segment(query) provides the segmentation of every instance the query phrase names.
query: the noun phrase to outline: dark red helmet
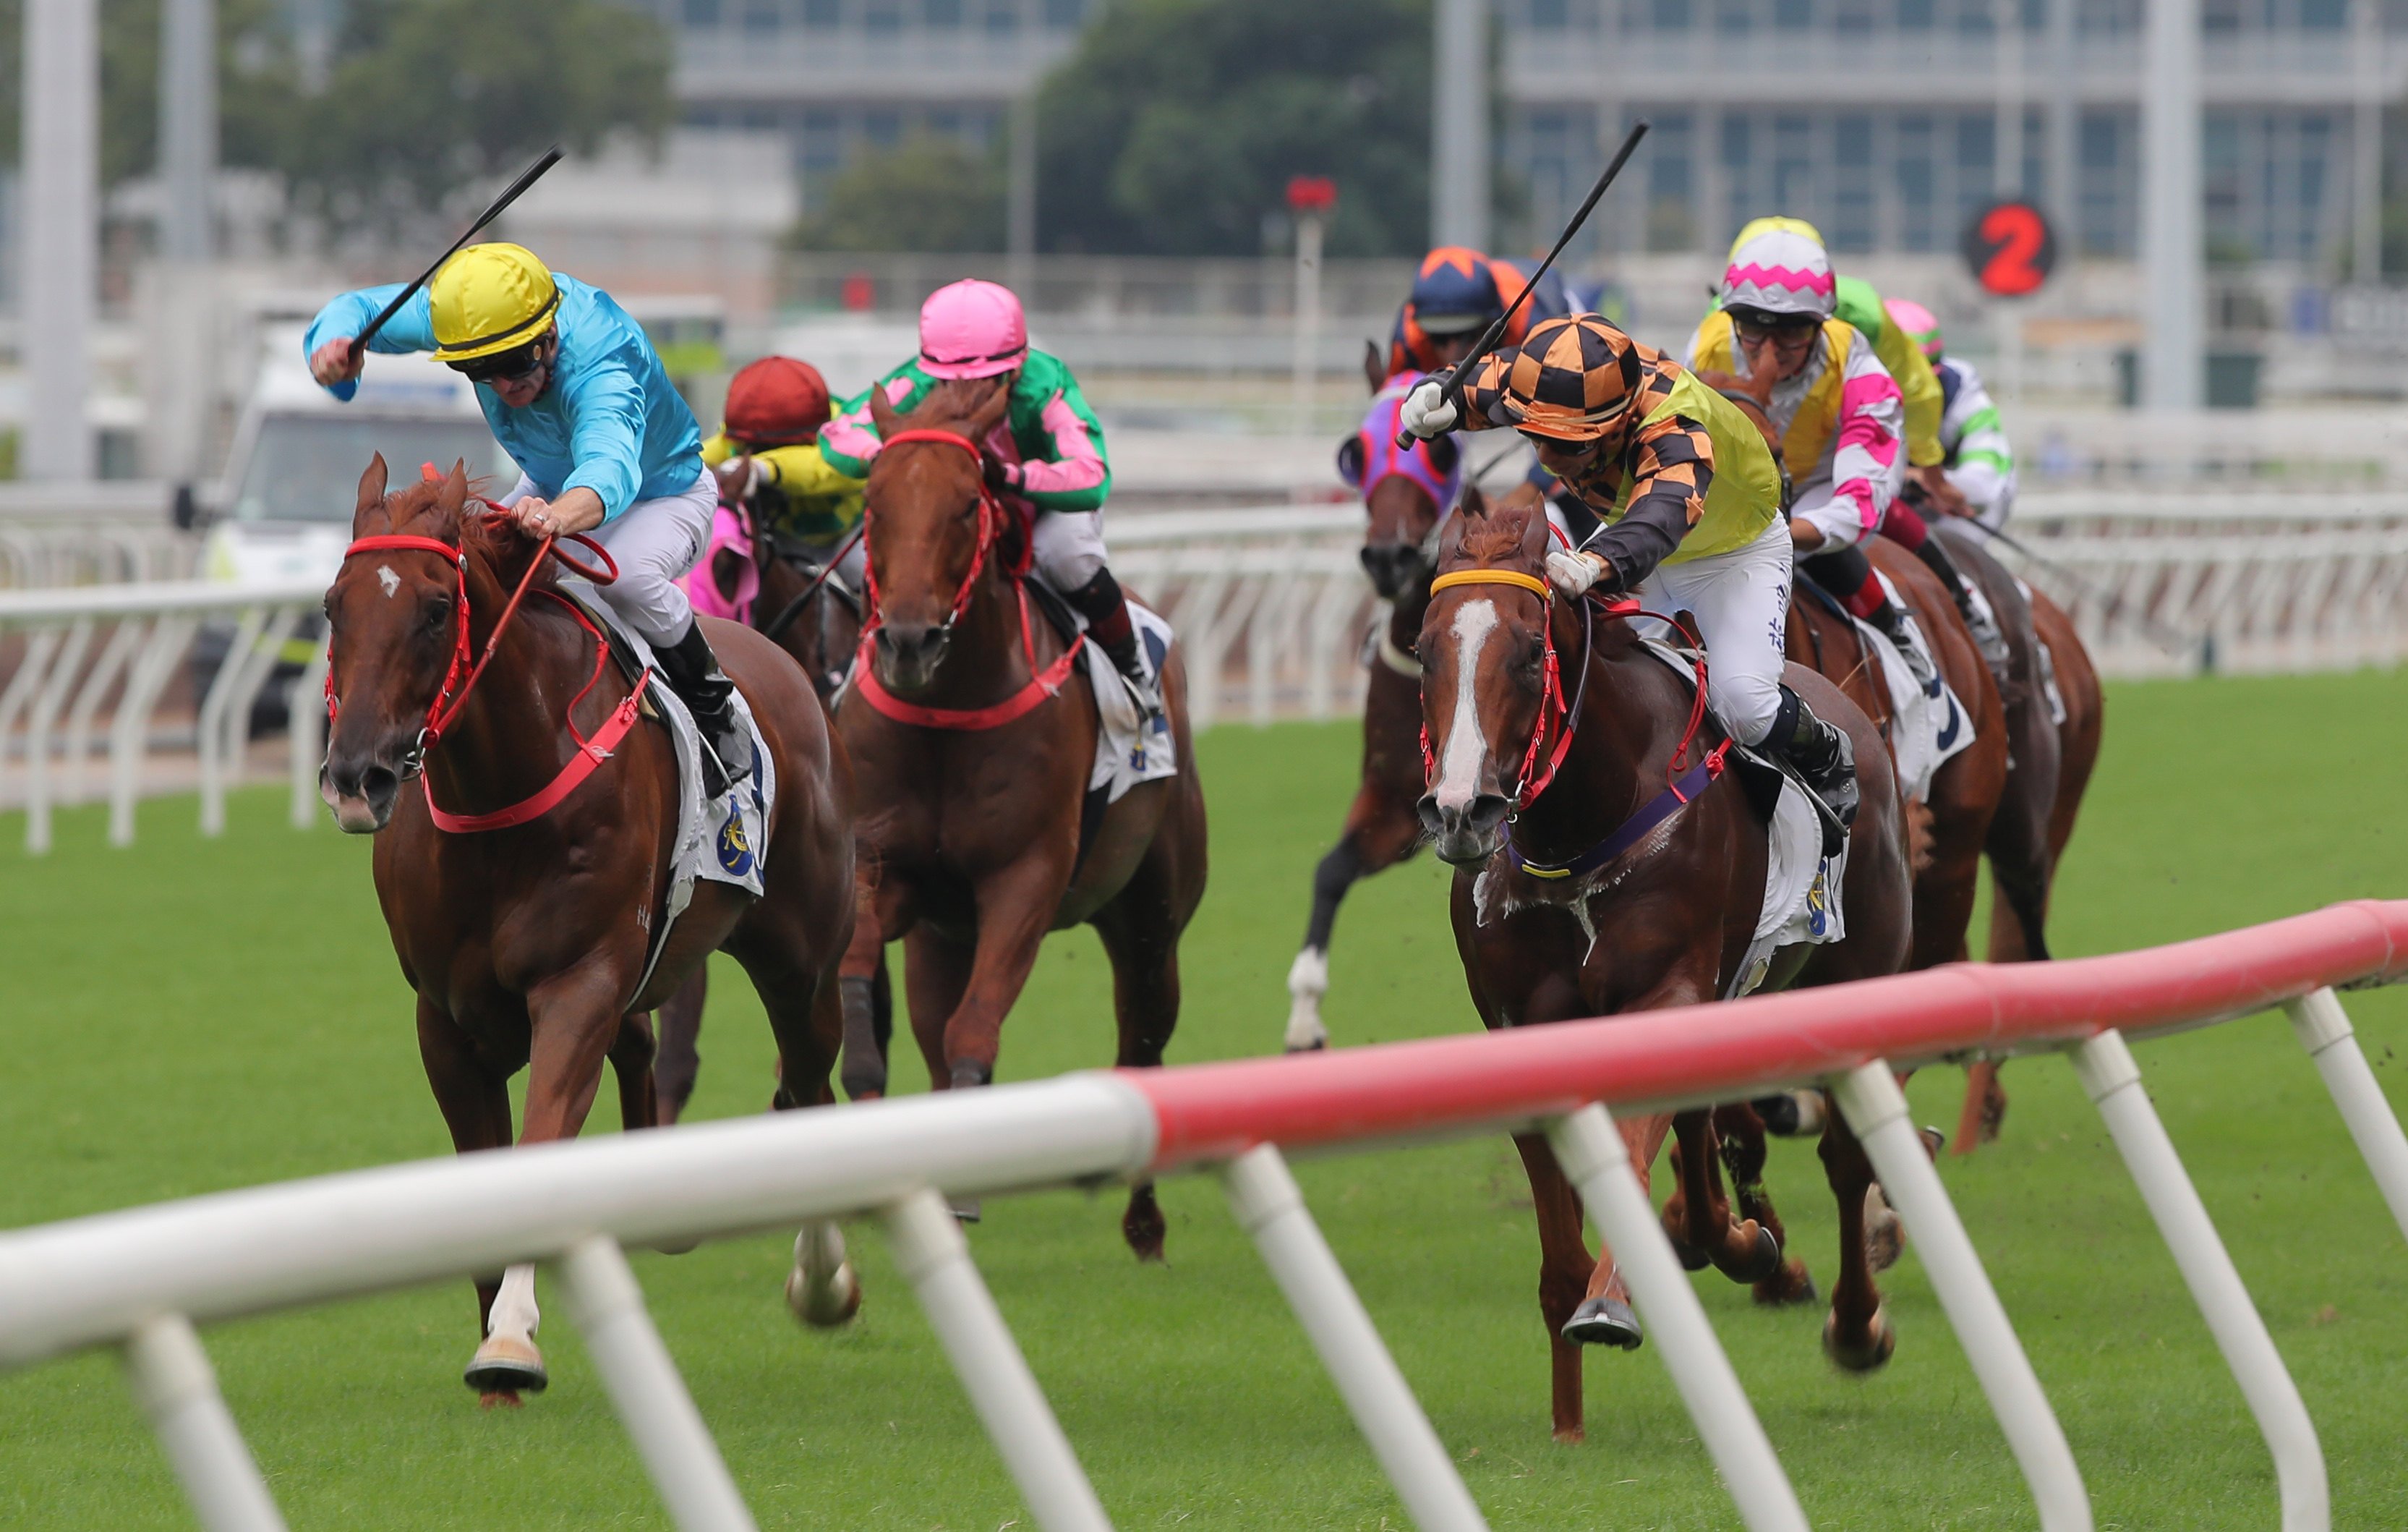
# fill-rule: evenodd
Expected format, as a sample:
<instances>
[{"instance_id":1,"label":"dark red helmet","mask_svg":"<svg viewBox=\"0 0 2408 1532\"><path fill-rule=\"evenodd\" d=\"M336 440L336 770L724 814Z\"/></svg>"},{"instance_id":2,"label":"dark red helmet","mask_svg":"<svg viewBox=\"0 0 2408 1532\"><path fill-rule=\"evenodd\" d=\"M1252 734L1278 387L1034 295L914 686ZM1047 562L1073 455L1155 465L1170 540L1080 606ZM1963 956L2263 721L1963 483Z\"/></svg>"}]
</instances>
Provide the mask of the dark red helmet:
<instances>
[{"instance_id":1,"label":"dark red helmet","mask_svg":"<svg viewBox=\"0 0 2408 1532\"><path fill-rule=\"evenodd\" d=\"M812 442L830 415L830 392L821 373L808 362L774 354L745 366L731 381L724 414L725 434L742 445L756 449Z\"/></svg>"}]
</instances>

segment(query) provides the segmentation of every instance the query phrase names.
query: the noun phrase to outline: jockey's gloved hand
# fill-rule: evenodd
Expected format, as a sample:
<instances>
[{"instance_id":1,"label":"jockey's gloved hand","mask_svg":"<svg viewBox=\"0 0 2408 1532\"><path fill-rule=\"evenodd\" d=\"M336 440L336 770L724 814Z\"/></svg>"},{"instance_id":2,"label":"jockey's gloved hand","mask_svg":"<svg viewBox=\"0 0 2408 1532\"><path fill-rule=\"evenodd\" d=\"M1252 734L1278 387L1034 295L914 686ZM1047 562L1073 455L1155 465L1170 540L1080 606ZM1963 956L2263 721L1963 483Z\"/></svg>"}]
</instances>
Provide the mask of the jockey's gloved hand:
<instances>
[{"instance_id":1,"label":"jockey's gloved hand","mask_svg":"<svg viewBox=\"0 0 2408 1532\"><path fill-rule=\"evenodd\" d=\"M982 470L986 484L990 490L997 493L1021 491L1025 478L1021 466L990 455L983 457Z\"/></svg>"},{"instance_id":2,"label":"jockey's gloved hand","mask_svg":"<svg viewBox=\"0 0 2408 1532\"><path fill-rule=\"evenodd\" d=\"M1399 422L1404 429L1424 440L1439 437L1455 428L1460 418L1460 410L1455 402L1447 397L1440 383L1435 379L1426 379L1410 391L1399 408Z\"/></svg>"},{"instance_id":3,"label":"jockey's gloved hand","mask_svg":"<svg viewBox=\"0 0 2408 1532\"><path fill-rule=\"evenodd\" d=\"M1557 549L1546 556L1546 569L1551 584L1567 598L1577 599L1584 595L1612 571L1610 562L1598 555L1584 551L1569 551Z\"/></svg>"}]
</instances>

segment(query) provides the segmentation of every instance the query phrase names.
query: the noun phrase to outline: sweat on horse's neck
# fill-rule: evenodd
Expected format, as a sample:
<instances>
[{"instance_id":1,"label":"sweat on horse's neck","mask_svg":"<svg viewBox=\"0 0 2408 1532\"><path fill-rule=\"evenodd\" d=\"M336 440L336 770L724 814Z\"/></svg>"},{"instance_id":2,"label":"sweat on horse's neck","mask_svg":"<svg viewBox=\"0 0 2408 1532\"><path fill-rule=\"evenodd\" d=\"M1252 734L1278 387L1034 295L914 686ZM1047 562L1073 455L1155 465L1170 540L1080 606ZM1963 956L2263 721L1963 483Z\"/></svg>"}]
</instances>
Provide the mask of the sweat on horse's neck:
<instances>
[{"instance_id":1,"label":"sweat on horse's neck","mask_svg":"<svg viewBox=\"0 0 2408 1532\"><path fill-rule=\"evenodd\" d=\"M1685 710L1667 731L1662 716L1665 694L1673 689L1669 671L1656 686L1646 670L1662 668L1630 641L1626 624L1599 617L1592 627L1597 647L1572 744L1555 777L1537 801L1519 812L1508 830L1513 845L1526 858L1541 862L1569 861L1603 840L1662 787L1660 768L1685 720ZM1553 602L1553 636L1563 670L1561 680L1568 704L1581 684L1579 671L1587 643L1577 606Z\"/></svg>"},{"instance_id":2,"label":"sweat on horse's neck","mask_svg":"<svg viewBox=\"0 0 2408 1532\"><path fill-rule=\"evenodd\" d=\"M493 812L541 790L569 760L576 746L566 727L566 709L593 673L593 641L556 604L529 591L491 662L424 767L437 802L448 814L471 815ZM490 559L471 550L467 566L471 613L470 662L481 654L516 583L503 584ZM596 700L615 706L619 695L606 679L588 700L580 730L591 736L603 715Z\"/></svg>"}]
</instances>

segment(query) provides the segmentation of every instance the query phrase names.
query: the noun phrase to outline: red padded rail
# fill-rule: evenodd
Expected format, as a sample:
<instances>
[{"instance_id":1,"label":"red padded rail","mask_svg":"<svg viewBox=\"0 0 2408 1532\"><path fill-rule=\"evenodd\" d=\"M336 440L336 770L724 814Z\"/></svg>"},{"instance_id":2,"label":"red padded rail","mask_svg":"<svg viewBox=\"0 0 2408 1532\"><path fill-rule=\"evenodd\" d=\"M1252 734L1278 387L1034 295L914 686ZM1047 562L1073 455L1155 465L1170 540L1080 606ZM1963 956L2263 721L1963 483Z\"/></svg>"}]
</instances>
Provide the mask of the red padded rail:
<instances>
[{"instance_id":1,"label":"red padded rail","mask_svg":"<svg viewBox=\"0 0 2408 1532\"><path fill-rule=\"evenodd\" d=\"M1844 986L1489 1033L1158 1070L1125 1070L1118 1077L1149 1098L1160 1124L1155 1169L1230 1157L1266 1141L1292 1149L1354 1139L1408 1137L1460 1127L1554 1116L1595 1100L1613 1105L1728 1100L1845 1071L1879 1058L1905 1064L1956 1053L2075 1041L2110 1028L2143 1033L2244 1016L2323 987L2408 978L2408 902L2367 900L2168 947L2102 957L2028 964L1961 964Z\"/></svg>"}]
</instances>

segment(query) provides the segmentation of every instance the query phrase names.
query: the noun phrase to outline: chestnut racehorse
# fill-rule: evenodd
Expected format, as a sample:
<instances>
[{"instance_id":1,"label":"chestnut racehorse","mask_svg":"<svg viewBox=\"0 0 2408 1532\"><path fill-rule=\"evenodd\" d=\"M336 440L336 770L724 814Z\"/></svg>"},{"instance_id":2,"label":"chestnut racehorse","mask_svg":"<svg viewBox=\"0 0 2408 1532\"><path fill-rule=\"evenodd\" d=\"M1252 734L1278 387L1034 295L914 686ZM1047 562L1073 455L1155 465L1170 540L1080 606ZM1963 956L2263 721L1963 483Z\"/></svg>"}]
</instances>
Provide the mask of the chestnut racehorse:
<instances>
[{"instance_id":1,"label":"chestnut racehorse","mask_svg":"<svg viewBox=\"0 0 2408 1532\"><path fill-rule=\"evenodd\" d=\"M1766 825L1747 798L1741 767L1721 772L1720 733L1694 718L1692 687L1636 641L1624 609L1554 599L1542 570L1550 527L1541 509L1507 503L1490 511L1475 493L1441 532L1439 579L1417 643L1433 780L1419 807L1440 858L1455 865L1452 920L1475 1006L1491 1029L1709 1002L1727 991L1754 938L1770 856ZM1872 723L1824 678L1791 664L1786 683L1853 739L1861 797L1842 891L1846 939L1774 953L1768 986L1830 983L1897 972L1908 957L1912 891L1895 774ZM1583 1435L1581 1340L1635 1346L1641 1336L1610 1251L1592 1261L1583 1240L1581 1202L1541 1135L1516 1137L1531 1183L1542 1246L1540 1295L1553 1347L1553 1426L1559 1440ZM1677 1247L1745 1281L1768 1276L1781 1254L1759 1220L1732 1218L1718 1183L1709 1112L1626 1118L1621 1124L1642 1184L1668 1128L1680 1134L1680 1192L1665 1215ZM1895 1347L1868 1261L1863 1219L1872 1169L1836 1111L1828 1113L1822 1153L1839 1208L1841 1269L1825 1334L1826 1351L1844 1367L1878 1367ZM1672 807L1665 794L1675 776L1687 778L1686 803L1616 853L1607 847L1644 810ZM1533 877L1524 860L1570 875Z\"/></svg>"},{"instance_id":2,"label":"chestnut racehorse","mask_svg":"<svg viewBox=\"0 0 2408 1532\"><path fill-rule=\"evenodd\" d=\"M779 1107L826 1103L841 1030L835 977L853 921L850 769L801 673L758 635L716 623L710 642L755 712L779 786L762 852L766 892L757 902L718 882L699 881L647 978L653 932L666 912L678 820L678 769L668 733L650 725L588 619L555 590L551 544L526 542L507 517L476 513L463 470L388 495L380 455L361 478L352 545L328 594L332 726L321 790L346 831L376 834L372 874L405 976L417 993L417 1033L427 1078L461 1153L511 1142L510 1076L530 1068L520 1143L575 1137L592 1106L606 1057L617 1073L624 1128L653 1126L652 1041L642 1017L716 948L735 954L758 987L785 1063ZM466 1378L494 1403L545 1386L531 1265L476 1283L484 1337ZM788 1298L812 1322L841 1323L858 1305L858 1287L833 1224L805 1229Z\"/></svg>"},{"instance_id":3,"label":"chestnut racehorse","mask_svg":"<svg viewBox=\"0 0 2408 1532\"><path fill-rule=\"evenodd\" d=\"M752 532L750 560L757 572L758 587L748 616L752 624L801 665L824 702L840 683L859 640L863 597L841 575L827 569L841 552L810 548L774 530L754 509L742 505L737 485L748 480L747 458L729 458L716 470L724 503L738 507ZM654 1066L660 1118L665 1125L678 1120L691 1097L699 1070L698 1035L708 994L708 965L699 965L657 1012L658 1050ZM891 1027L891 989L882 964L873 976L870 1002L881 1048ZM710 574L724 598L734 601L743 555L723 549Z\"/></svg>"},{"instance_id":4,"label":"chestnut racehorse","mask_svg":"<svg viewBox=\"0 0 2408 1532\"><path fill-rule=\"evenodd\" d=\"M1000 383L942 383L908 417L872 392L873 419L885 443L868 478L867 520L874 624L837 716L862 784L857 837L863 907L844 973L865 982L882 961L882 942L902 938L910 1020L936 1090L981 1087L993 1079L1003 1021L1026 981L1045 932L1082 922L1095 926L1113 969L1121 1066L1158 1065L1178 1019L1180 936L1201 899L1206 874L1205 815L1185 715L1183 669L1174 646L1160 672L1178 761L1177 775L1138 785L1090 820L1084 812L1100 725L1086 668L1043 617L1024 590L1030 528L985 487L992 442L1009 401ZM855 1094L884 1088L884 1061L866 1032L867 1008L848 1006L844 1083ZM1134 1189L1122 1225L1141 1259L1162 1255L1164 1220L1149 1183Z\"/></svg>"}]
</instances>

